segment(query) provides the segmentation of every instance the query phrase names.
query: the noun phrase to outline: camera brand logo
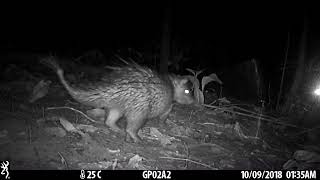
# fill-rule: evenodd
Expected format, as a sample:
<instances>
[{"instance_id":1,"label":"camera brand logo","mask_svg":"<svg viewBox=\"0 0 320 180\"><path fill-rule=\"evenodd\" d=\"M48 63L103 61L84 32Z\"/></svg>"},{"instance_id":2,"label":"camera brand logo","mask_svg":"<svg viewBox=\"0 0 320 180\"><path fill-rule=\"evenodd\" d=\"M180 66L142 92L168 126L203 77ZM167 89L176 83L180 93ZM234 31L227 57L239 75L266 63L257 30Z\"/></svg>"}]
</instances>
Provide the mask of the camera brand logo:
<instances>
[{"instance_id":1,"label":"camera brand logo","mask_svg":"<svg viewBox=\"0 0 320 180\"><path fill-rule=\"evenodd\" d=\"M9 170L8 169L9 165L9 161L4 161L6 162L2 162L0 168L1 166L2 171L1 169L1 175L4 175L5 177L5 179L10 179L9 174Z\"/></svg>"}]
</instances>

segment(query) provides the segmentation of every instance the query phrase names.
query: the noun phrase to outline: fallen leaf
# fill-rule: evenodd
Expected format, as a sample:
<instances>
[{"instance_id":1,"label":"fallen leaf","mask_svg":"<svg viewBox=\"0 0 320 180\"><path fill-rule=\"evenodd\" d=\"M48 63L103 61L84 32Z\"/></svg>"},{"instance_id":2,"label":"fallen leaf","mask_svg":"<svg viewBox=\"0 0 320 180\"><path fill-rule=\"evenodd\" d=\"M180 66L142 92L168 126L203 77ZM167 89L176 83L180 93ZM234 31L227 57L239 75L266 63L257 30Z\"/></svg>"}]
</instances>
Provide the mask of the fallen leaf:
<instances>
[{"instance_id":1,"label":"fallen leaf","mask_svg":"<svg viewBox=\"0 0 320 180\"><path fill-rule=\"evenodd\" d=\"M78 132L78 129L75 128L72 123L71 123L67 120L64 118L60 117L59 119L60 123L64 128L66 131L71 132Z\"/></svg>"},{"instance_id":2,"label":"fallen leaf","mask_svg":"<svg viewBox=\"0 0 320 180\"><path fill-rule=\"evenodd\" d=\"M37 83L37 84L33 89L32 93L29 99L29 102L32 103L41 98L47 95L48 91L49 91L49 87L51 83L51 81L50 80L46 81L45 80L41 80L41 81Z\"/></svg>"}]
</instances>

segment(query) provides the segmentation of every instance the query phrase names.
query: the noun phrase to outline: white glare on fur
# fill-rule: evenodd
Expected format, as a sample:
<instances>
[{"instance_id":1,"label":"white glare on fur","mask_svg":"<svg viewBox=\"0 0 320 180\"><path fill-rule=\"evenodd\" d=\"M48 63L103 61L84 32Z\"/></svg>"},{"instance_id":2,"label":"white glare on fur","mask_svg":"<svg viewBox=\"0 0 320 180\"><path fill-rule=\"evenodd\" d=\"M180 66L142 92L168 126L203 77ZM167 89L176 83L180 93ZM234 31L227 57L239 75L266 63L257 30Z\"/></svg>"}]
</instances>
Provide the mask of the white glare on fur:
<instances>
[{"instance_id":1,"label":"white glare on fur","mask_svg":"<svg viewBox=\"0 0 320 180\"><path fill-rule=\"evenodd\" d=\"M189 90L186 89L185 92L187 94L189 94Z\"/></svg>"},{"instance_id":2,"label":"white glare on fur","mask_svg":"<svg viewBox=\"0 0 320 180\"><path fill-rule=\"evenodd\" d=\"M320 96L320 87L319 87L314 91L315 95Z\"/></svg>"}]
</instances>

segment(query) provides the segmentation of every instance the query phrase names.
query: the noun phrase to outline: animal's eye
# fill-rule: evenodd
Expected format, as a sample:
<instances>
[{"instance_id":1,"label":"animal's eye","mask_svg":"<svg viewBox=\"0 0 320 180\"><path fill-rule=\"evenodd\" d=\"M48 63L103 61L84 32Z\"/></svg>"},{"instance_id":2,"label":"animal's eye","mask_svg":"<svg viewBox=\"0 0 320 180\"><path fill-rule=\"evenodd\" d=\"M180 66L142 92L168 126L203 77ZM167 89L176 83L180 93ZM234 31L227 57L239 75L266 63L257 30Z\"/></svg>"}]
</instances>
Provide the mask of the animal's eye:
<instances>
[{"instance_id":1,"label":"animal's eye","mask_svg":"<svg viewBox=\"0 0 320 180\"><path fill-rule=\"evenodd\" d=\"M189 94L191 92L187 89L186 89L183 91L187 94Z\"/></svg>"}]
</instances>

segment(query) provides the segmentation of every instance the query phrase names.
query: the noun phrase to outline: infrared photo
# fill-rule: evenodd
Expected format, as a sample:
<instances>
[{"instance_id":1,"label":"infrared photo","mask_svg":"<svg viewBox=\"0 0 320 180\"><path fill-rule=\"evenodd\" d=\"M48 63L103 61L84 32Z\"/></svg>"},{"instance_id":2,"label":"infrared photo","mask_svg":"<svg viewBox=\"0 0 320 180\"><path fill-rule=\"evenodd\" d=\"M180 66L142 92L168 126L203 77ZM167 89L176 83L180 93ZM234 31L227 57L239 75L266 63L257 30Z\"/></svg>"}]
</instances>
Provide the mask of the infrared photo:
<instances>
[{"instance_id":1,"label":"infrared photo","mask_svg":"<svg viewBox=\"0 0 320 180\"><path fill-rule=\"evenodd\" d=\"M46 5L48 7L16 8L6 15L1 24L0 58L0 163L2 172L7 167L11 170L200 170L270 170L307 172L312 179L320 166L320 14L315 5L289 3L281 5L193 3L186 1L133 1L125 3L77 6Z\"/></svg>"}]
</instances>

